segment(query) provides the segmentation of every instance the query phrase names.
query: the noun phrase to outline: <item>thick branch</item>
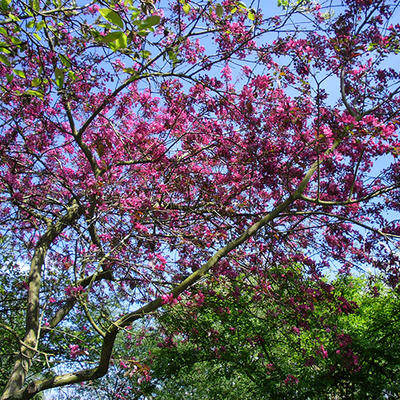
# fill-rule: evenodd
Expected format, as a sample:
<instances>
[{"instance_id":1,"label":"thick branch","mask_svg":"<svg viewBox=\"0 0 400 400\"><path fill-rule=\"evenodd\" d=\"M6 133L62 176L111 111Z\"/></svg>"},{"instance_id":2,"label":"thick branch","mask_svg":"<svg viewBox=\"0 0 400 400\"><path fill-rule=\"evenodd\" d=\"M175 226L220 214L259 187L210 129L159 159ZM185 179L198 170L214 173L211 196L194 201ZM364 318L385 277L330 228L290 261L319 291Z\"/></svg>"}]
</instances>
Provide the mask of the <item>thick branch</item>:
<instances>
[{"instance_id":1,"label":"thick branch","mask_svg":"<svg viewBox=\"0 0 400 400\"><path fill-rule=\"evenodd\" d=\"M23 340L24 345L21 346L20 355L15 363L14 368L1 399L1 400L12 398L13 394L19 390L23 385L33 357L37 346L39 331L39 306L39 295L41 283L42 269L46 255L52 243L64 229L79 217L81 211L78 202L74 201L69 207L66 214L53 224L48 226L47 231L39 240L32 259L28 280L28 297L26 315L26 329L25 336Z\"/></svg>"}]
</instances>

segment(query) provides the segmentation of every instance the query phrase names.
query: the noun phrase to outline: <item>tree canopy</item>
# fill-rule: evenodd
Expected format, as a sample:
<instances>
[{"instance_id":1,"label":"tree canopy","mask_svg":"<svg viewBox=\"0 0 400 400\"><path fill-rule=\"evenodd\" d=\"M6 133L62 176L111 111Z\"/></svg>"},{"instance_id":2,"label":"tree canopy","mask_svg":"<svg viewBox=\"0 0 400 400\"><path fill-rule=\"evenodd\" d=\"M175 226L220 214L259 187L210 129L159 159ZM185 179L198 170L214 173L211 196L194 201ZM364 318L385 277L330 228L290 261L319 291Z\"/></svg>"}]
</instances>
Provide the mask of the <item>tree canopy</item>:
<instances>
[{"instance_id":1,"label":"tree canopy","mask_svg":"<svg viewBox=\"0 0 400 400\"><path fill-rule=\"evenodd\" d=\"M231 299L222 297L223 307L239 311L240 302L246 300L245 311L254 332L253 343L258 330L271 326L265 339L277 343L282 328L291 333L286 346L280 348L282 373L265 370L263 385L268 385L268 376L281 379L279 384L299 391L311 377L304 368L300 377L290 349L305 337L312 345L301 357L319 358L321 375L340 359L346 374L362 368L353 338L317 334L312 322L322 312L323 330L335 332L334 325L342 314L352 314L358 305L347 290L340 296L342 281L333 276L372 271L375 275L377 297L387 289L397 293L399 281L399 137L400 73L394 67L400 52L398 5L385 0L281 1L279 15L270 14L254 2L193 0L94 1L87 3L53 0L3 0L0 4L0 122L0 215L1 237L12 259L2 267L1 300L18 299L22 307L11 318L2 316L1 331L7 332L6 349L12 363L1 400L28 399L46 390L100 379L118 362L116 349L138 320L149 328L162 308L176 307L184 315L217 301L213 292L200 290L205 281L222 283L213 291L232 290ZM284 329L268 317L264 328L250 315L267 311L285 319ZM229 339L232 314L227 315L219 330L228 344L235 346L234 331ZM144 385L152 379L146 368L131 368ZM341 341L344 354L330 351ZM261 363L255 364L251 373L257 374Z\"/></svg>"}]
</instances>

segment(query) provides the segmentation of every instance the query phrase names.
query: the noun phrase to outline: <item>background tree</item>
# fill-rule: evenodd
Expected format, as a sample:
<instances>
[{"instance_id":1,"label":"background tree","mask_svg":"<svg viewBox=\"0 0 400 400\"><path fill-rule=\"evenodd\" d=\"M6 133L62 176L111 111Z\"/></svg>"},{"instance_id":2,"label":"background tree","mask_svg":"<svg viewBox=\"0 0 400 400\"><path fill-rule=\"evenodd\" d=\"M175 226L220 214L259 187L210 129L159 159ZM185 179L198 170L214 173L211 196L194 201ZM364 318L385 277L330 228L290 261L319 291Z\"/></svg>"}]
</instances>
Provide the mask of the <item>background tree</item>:
<instances>
[{"instance_id":1,"label":"background tree","mask_svg":"<svg viewBox=\"0 0 400 400\"><path fill-rule=\"evenodd\" d=\"M115 363L108 379L88 386L82 386L80 390L68 394L68 398L85 398L95 390L98 398L131 398L133 389L137 399L159 398L164 399L240 399L294 398L305 399L381 399L398 397L400 388L398 373L400 362L396 349L398 345L399 301L397 293L364 277L343 276L321 286L308 279L304 279L301 266L295 264L290 268L275 268L270 271L268 292L260 289L255 299L254 281L250 283L247 276L241 276L232 281L214 278L197 286L197 292L177 304L161 311L156 325L132 328L115 348ZM309 298L299 304L298 279L307 287ZM330 302L316 302L315 297L324 294L330 298ZM145 379L146 375L151 375L151 382ZM342 308L339 314L334 310L338 307ZM343 306L346 297L348 308Z\"/></svg>"},{"instance_id":2,"label":"background tree","mask_svg":"<svg viewBox=\"0 0 400 400\"><path fill-rule=\"evenodd\" d=\"M264 399L273 398L324 399L376 399L395 398L399 395L400 383L397 375L400 361L395 348L398 344L399 308L398 294L380 285L372 285L364 278L340 277L331 283L320 284L304 278L299 266L288 268L275 268L270 271L268 291L263 290L261 284L257 294L244 275L231 282L211 280L199 289L204 293L204 301L198 308L191 299L172 307L157 319L161 325L148 339L153 345L152 350L137 354L139 362L150 366L154 384L148 384L149 393L156 393L156 398L168 399L189 398L222 398L227 395L231 398L240 398L248 393L249 398ZM298 280L307 288L308 300L298 290ZM324 295L329 301L321 302L316 299Z\"/></svg>"},{"instance_id":3,"label":"background tree","mask_svg":"<svg viewBox=\"0 0 400 400\"><path fill-rule=\"evenodd\" d=\"M108 372L117 335L141 318L145 320L164 304L171 304L208 273L227 279L254 275L256 281L268 277L269 269L300 262L305 268L303 276L322 286L321 271L339 269L343 272L370 266L381 270L384 281L395 289L398 283L398 202L399 175L397 126L399 106L399 73L388 65L399 51L399 26L395 21L396 6L380 1L352 0L326 5L298 2L280 17L263 16L256 7L229 0L219 3L197 1L92 3L85 6L36 1L2 1L0 76L2 92L0 153L3 165L0 171L1 203L0 218L3 235L10 236L19 262L30 266L27 282L26 325L2 399L30 398L43 390L98 379ZM298 303L310 301L307 287L298 283ZM34 365L42 365L41 379L26 375ZM317 302L329 301L327 295L315 297Z\"/></svg>"}]
</instances>

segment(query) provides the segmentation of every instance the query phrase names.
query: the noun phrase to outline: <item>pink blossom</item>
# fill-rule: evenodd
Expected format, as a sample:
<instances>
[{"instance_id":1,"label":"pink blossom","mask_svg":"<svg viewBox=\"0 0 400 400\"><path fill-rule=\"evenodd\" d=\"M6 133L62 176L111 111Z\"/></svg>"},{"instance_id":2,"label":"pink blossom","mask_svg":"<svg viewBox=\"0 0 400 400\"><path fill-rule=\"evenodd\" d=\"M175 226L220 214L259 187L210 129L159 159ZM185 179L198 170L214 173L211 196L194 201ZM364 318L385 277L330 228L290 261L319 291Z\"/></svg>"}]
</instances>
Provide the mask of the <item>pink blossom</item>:
<instances>
[{"instance_id":1,"label":"pink blossom","mask_svg":"<svg viewBox=\"0 0 400 400\"><path fill-rule=\"evenodd\" d=\"M76 359L81 353L82 352L79 346L75 344L76 345L70 344L69 346L70 352L70 356L72 359Z\"/></svg>"},{"instance_id":2,"label":"pink blossom","mask_svg":"<svg viewBox=\"0 0 400 400\"><path fill-rule=\"evenodd\" d=\"M221 71L221 76L227 80L225 81L231 81L232 79L232 72L230 67L228 63L226 63L224 67Z\"/></svg>"},{"instance_id":3,"label":"pink blossom","mask_svg":"<svg viewBox=\"0 0 400 400\"><path fill-rule=\"evenodd\" d=\"M322 358L327 359L328 357L328 353L325 349L323 345L321 343L320 349L319 351L322 356Z\"/></svg>"},{"instance_id":4,"label":"pink blossom","mask_svg":"<svg viewBox=\"0 0 400 400\"><path fill-rule=\"evenodd\" d=\"M288 374L284 381L285 384L288 385L296 384L296 386L299 382L298 378L297 378L291 374Z\"/></svg>"},{"instance_id":5,"label":"pink blossom","mask_svg":"<svg viewBox=\"0 0 400 400\"><path fill-rule=\"evenodd\" d=\"M171 292L170 294L165 294L161 296L162 302L162 304L167 304L174 305L178 303L178 301Z\"/></svg>"}]
</instances>

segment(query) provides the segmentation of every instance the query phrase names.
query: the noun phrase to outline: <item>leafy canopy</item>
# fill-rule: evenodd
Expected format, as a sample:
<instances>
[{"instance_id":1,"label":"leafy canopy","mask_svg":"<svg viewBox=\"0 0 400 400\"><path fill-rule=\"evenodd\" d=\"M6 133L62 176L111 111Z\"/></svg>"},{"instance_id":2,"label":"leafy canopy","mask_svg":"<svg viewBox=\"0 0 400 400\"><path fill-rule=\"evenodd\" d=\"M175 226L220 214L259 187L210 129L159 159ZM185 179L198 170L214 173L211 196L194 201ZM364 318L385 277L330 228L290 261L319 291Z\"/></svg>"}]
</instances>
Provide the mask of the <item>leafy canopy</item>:
<instances>
[{"instance_id":1,"label":"leafy canopy","mask_svg":"<svg viewBox=\"0 0 400 400\"><path fill-rule=\"evenodd\" d=\"M339 338L321 335L318 340L312 316L333 309L325 330L343 313L353 312L353 300L331 294L340 291L340 280L327 284L323 275L348 274L359 269L377 271L382 284L396 291L399 283L399 155L398 123L400 92L399 72L393 66L399 51L400 27L396 18L396 5L382 0L336 0L332 2L282 2L277 16L238 1L162 0L79 2L5 0L0 3L0 194L0 235L9 241L17 268L6 268L3 299L25 299L17 313L5 316L1 326L7 325L7 355L12 363L1 399L28 399L45 390L94 381L106 375L118 362L116 349L129 328L139 320L146 327L162 308L195 296L203 279L220 280L230 288L239 280L249 282L244 295L255 336L260 328L250 314L263 312L263 306L253 310L258 295L292 323L290 329L300 329L299 339L308 343L305 355L314 357L318 346L321 374L333 363L344 371L362 369L356 349L344 357L331 350ZM300 393L313 379L305 365L298 375L289 346L276 347L283 373L273 372L273 384L264 376L262 383L272 391L284 386ZM273 298L260 288L278 268L289 268L301 264L303 272L278 278ZM276 344L283 340L281 327L268 320L273 328L266 339ZM138 366L134 371L144 385L151 381L150 372ZM228 319L217 328L228 336ZM242 349L247 358L252 354L250 345ZM203 302L215 301L209 292ZM201 300L194 297L194 305L201 308ZM378 364L388 362L387 353ZM290 301L289 290L296 296Z\"/></svg>"}]
</instances>

